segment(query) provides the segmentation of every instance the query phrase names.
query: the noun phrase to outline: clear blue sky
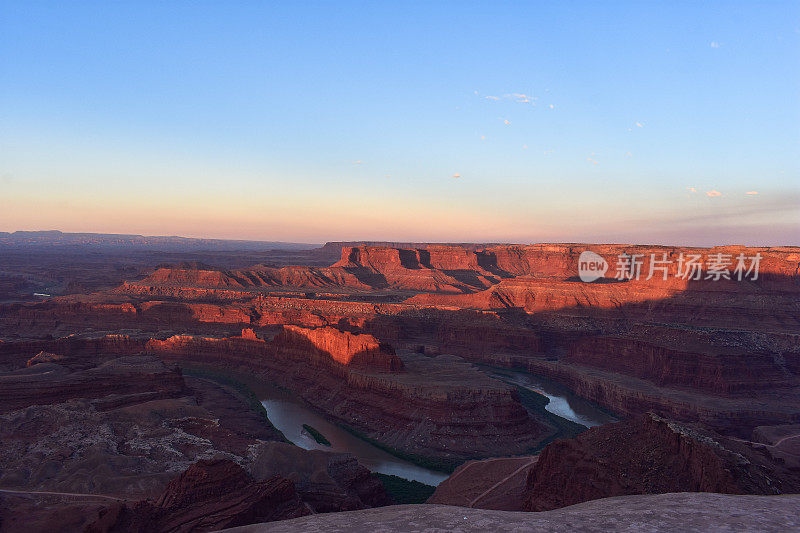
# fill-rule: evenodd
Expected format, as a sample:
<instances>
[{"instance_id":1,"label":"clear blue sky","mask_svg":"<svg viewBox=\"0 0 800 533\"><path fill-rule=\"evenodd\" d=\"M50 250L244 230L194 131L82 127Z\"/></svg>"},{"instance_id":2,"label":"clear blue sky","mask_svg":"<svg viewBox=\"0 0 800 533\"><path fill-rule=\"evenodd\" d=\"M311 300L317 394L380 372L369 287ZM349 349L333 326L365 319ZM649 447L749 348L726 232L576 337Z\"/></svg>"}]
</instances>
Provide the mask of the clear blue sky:
<instances>
[{"instance_id":1,"label":"clear blue sky","mask_svg":"<svg viewBox=\"0 0 800 533\"><path fill-rule=\"evenodd\" d=\"M339 239L656 242L683 244L800 244L800 2L154 2L0 2L0 230L41 229L205 236L317 242Z\"/></svg>"}]
</instances>

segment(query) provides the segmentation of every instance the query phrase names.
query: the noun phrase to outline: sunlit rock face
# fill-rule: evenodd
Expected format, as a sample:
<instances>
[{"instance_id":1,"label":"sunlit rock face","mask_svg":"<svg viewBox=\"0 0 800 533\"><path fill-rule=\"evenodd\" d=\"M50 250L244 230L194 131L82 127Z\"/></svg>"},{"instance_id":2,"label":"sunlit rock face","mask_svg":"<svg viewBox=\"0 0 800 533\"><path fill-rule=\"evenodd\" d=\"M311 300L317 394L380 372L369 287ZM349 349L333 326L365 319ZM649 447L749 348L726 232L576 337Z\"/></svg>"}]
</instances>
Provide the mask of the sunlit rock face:
<instances>
[{"instance_id":1,"label":"sunlit rock face","mask_svg":"<svg viewBox=\"0 0 800 533\"><path fill-rule=\"evenodd\" d=\"M299 462L311 459L254 442L281 438L236 399L202 378L175 379L174 362L188 369L195 365L280 385L323 412L330 420L385 446L447 469L474 459L450 478L437 496L460 504L503 509L543 505L655 490L763 490L741 480L766 478L776 487L793 483L779 467L792 456L800 403L800 342L797 337L800 251L796 248L700 248L578 244L453 246L387 243L327 246L313 263L272 262L268 254L222 263L208 261L128 270L94 292L0 303L0 377L15 397L4 417L4 485L86 488L90 481L107 490L140 490L136 497L155 497L170 478L194 462L220 453L240 465L253 465L295 481L298 494L334 511L372 504L370 498L355 500L352 493L372 494L368 474L341 459L304 473L273 464L280 456ZM621 428L552 444L535 462L530 455L566 431L511 380L501 381L507 375L526 371L613 412L608 417L625 420ZM681 255L761 255L758 279L684 279L676 269ZM583 465L572 477L589 479L588 487L563 484L580 500L572 500L546 483L568 464ZM589 284L580 278L580 256L588 250L608 264L605 274ZM620 254L642 258L640 279L615 279ZM42 462L36 452L20 454L20 434L41 442L62 459ZM736 439L761 441L771 466L749 452L736 449ZM711 441L756 465L743 475ZM620 460L622 446L606 448L606 440L649 453ZM631 422L650 410L670 422ZM84 440L93 446L90 464L78 460ZM677 429L674 420L700 424L696 434ZM654 257L666 260L669 266L648 276ZM651 483L653 476L680 481L676 486ZM541 468L549 474L526 483ZM697 463L708 476L693 476Z\"/></svg>"},{"instance_id":2,"label":"sunlit rock face","mask_svg":"<svg viewBox=\"0 0 800 533\"><path fill-rule=\"evenodd\" d=\"M287 345L298 345L303 346L310 343L318 355L330 357L335 362L341 364L388 371L397 371L403 369L403 364L401 359L395 355L394 351L390 345L379 343L377 339L370 335L364 334L355 334L328 327L311 329L288 325L284 326L283 333L276 338L275 342Z\"/></svg>"},{"instance_id":3,"label":"sunlit rock face","mask_svg":"<svg viewBox=\"0 0 800 533\"><path fill-rule=\"evenodd\" d=\"M147 350L169 361L195 362L255 372L290 389L332 417L368 436L410 453L457 462L470 457L526 453L555 430L543 420L532 418L520 402L513 387L492 379L457 357L446 355L431 357L416 353L395 354L392 348L379 342L371 335L351 333L330 328L315 329L286 326L273 340L251 339L249 335L219 339L196 336L176 336L163 340L153 339L147 343Z\"/></svg>"}]
</instances>

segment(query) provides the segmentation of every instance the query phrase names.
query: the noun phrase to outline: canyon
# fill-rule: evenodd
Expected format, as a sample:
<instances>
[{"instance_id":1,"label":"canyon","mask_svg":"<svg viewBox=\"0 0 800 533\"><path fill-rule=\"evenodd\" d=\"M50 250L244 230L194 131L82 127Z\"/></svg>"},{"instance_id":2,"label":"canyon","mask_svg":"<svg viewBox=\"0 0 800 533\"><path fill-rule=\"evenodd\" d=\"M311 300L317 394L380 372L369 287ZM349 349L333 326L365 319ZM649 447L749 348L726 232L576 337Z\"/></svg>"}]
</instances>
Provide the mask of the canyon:
<instances>
[{"instance_id":1,"label":"canyon","mask_svg":"<svg viewBox=\"0 0 800 533\"><path fill-rule=\"evenodd\" d=\"M144 255L112 274L93 265L95 281L62 278L49 297L21 297L35 285L12 284L0 304L0 417L3 421L1 489L97 494L125 500L114 505L58 501L52 507L86 516L79 526L113 532L140 520L153 528L199 530L325 512L360 509L393 503L382 482L349 455L296 448L254 407L260 383L280 387L326 420L391 454L427 468L452 473L429 502L506 511L544 511L605 497L684 491L765 494L798 492L795 440L800 417L800 247L728 247L706 248L568 244L508 245L453 245L414 243L331 243L317 249L162 252L173 264ZM546 380L604 411L617 422L590 429L545 409L547 398L503 374L512 371ZM232 516L203 517L188 507L180 517L169 491L190 493L200 471L229 480ZM579 280L581 253L593 251L609 265L603 276L591 283ZM24 277L25 263L12 253L6 274ZM689 256L704 259L700 271L684 272ZM713 260L727 262L727 275L714 275ZM641 450L643 455L627 462L622 448ZM0 504L4 524L13 523L15 514ZM758 256L758 271L736 270L737 260L750 267Z\"/></svg>"}]
</instances>

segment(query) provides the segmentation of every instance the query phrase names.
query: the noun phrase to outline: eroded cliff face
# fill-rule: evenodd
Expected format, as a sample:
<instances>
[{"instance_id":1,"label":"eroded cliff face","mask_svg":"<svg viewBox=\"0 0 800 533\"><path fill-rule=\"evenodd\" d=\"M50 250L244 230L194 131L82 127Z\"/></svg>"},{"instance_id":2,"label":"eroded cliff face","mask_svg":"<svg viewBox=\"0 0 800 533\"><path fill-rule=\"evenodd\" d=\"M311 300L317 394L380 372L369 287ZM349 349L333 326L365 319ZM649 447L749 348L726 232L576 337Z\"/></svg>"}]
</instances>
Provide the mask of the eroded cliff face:
<instances>
[{"instance_id":1,"label":"eroded cliff face","mask_svg":"<svg viewBox=\"0 0 800 533\"><path fill-rule=\"evenodd\" d=\"M0 521L4 528L81 531L92 521L91 531L196 531L298 516L303 513L349 510L389 503L381 482L349 455L305 451L283 441L284 436L245 403L238 392L206 379L184 376L175 365L146 353L146 342L126 336L87 338L74 336L63 339L3 342L0 378L0 487L20 492L13 500L0 499ZM184 336L159 345L193 347L192 337ZM238 341L257 346L266 345L250 330ZM139 503L107 505L113 499ZM328 357L328 365L340 365Z\"/></svg>"},{"instance_id":2,"label":"eroded cliff face","mask_svg":"<svg viewBox=\"0 0 800 533\"><path fill-rule=\"evenodd\" d=\"M230 271L199 270L162 267L140 281L126 282L117 289L117 293L156 297L170 296L191 299L210 297L229 299L241 298L249 292L285 287L301 290L344 289L349 291L398 290L453 293L468 292L489 287L496 281L492 274L481 269L476 252L457 247L437 246L423 250L365 246L342 248L342 259L330 267L289 266L278 268L263 265Z\"/></svg>"},{"instance_id":3,"label":"eroded cliff face","mask_svg":"<svg viewBox=\"0 0 800 533\"><path fill-rule=\"evenodd\" d=\"M526 510L544 511L603 497L637 494L652 494L678 492L706 492L736 494L773 494L794 493L800 490L800 476L795 465L775 461L763 447L759 450L747 444L722 437L701 429L677 423L652 415L645 415L636 419L594 428L571 440L559 440L545 447L535 465L528 473Z\"/></svg>"},{"instance_id":4,"label":"eroded cliff face","mask_svg":"<svg viewBox=\"0 0 800 533\"><path fill-rule=\"evenodd\" d=\"M271 341L241 337L219 339L187 336L148 341L147 350L165 359L218 365L258 372L290 389L330 416L370 437L406 452L455 461L500 453L525 453L554 431L546 422L534 420L522 406L513 388L489 378L458 358L450 356L431 357L407 352L400 357L368 335L358 335L329 328L309 329L288 326Z\"/></svg>"},{"instance_id":5,"label":"eroded cliff face","mask_svg":"<svg viewBox=\"0 0 800 533\"><path fill-rule=\"evenodd\" d=\"M398 371L403 369L403 364L390 345L380 343L375 337L365 334L355 334L329 327L311 329L288 325L283 327L283 331L274 341L280 344L285 351L298 347L302 349L314 351L321 356L327 356L337 363L343 365L351 365L370 369L386 371Z\"/></svg>"},{"instance_id":6,"label":"eroded cliff face","mask_svg":"<svg viewBox=\"0 0 800 533\"><path fill-rule=\"evenodd\" d=\"M394 434L385 416L410 429L422 414L407 419L385 400L390 397L438 421L461 393L442 381L446 361L455 368L464 361L518 367L550 378L623 416L652 411L677 419L703 422L719 430L746 436L757 425L797 423L800 410L800 316L799 249L723 247L705 249L681 247L577 244L457 246L387 245L341 246L340 261L329 267L302 266L277 268L263 265L241 269L213 270L204 266L161 269L141 281L130 281L112 293L53 299L37 304L0 307L0 331L73 332L98 327L136 329L144 338L153 338L147 349L163 358L191 358L214 364L261 368L278 376L293 388L325 399L341 421L411 447L411 429ZM730 280L687 280L676 276L681 255L761 256L758 279ZM577 279L579 255L587 249L599 254L610 265L605 277L591 284ZM453 423L440 431L430 424L418 449L452 450L459 432ZM614 280L618 255L641 256L641 280ZM479 398L493 398L519 429L514 400L481 385L472 387ZM439 369L437 379L421 385L404 381L403 375L426 374L424 362ZM668 262L666 281L657 269L649 280L651 255ZM477 427L487 428L491 409L486 409ZM26 358L43 350L59 354L39 342ZM522 450L525 438L512 437L519 442L508 449ZM244 338L234 334L245 327L254 330ZM386 352L380 342L390 342L397 353ZM434 403L427 407L412 403L423 398ZM410 372L408 360L423 369ZM475 375L463 373L465 383ZM353 388L352 396L340 388Z\"/></svg>"},{"instance_id":7,"label":"eroded cliff face","mask_svg":"<svg viewBox=\"0 0 800 533\"><path fill-rule=\"evenodd\" d=\"M72 370L55 362L41 362L28 368L0 374L0 412L12 411L32 405L59 403L75 398L96 400L98 409L105 409L143 401L177 397L183 395L184 389L182 377L177 369L165 367L158 359L152 357L128 356L113 359L88 370Z\"/></svg>"},{"instance_id":8,"label":"eroded cliff face","mask_svg":"<svg viewBox=\"0 0 800 533\"><path fill-rule=\"evenodd\" d=\"M683 342L666 343L655 339L642 340L633 335L592 337L581 340L572 345L564 361L577 364L597 367L647 380L659 386L673 386L726 395L731 393L756 394L762 390L793 387L799 384L798 375L773 353L728 345L716 346L691 331L684 333Z\"/></svg>"},{"instance_id":9,"label":"eroded cliff face","mask_svg":"<svg viewBox=\"0 0 800 533\"><path fill-rule=\"evenodd\" d=\"M602 319L624 320L628 322L645 321L707 327L744 328L762 330L778 329L785 330L789 324L799 325L797 303L800 286L782 279L774 284L767 280L753 285L736 281L698 282L671 279L666 282L636 281L597 283L584 283L578 280L567 280L521 277L512 279L506 279L484 291L461 295L421 294L408 298L405 303L418 307L440 307L495 310L518 309L532 315L552 315L583 316Z\"/></svg>"}]
</instances>

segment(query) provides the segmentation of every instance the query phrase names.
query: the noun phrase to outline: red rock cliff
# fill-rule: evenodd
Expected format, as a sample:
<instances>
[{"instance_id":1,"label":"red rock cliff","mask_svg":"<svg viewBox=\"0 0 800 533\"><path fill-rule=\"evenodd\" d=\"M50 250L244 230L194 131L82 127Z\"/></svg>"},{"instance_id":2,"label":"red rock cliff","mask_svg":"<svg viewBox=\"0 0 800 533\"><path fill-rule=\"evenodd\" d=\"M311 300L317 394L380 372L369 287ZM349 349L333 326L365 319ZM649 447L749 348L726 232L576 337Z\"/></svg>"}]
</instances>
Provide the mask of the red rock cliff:
<instances>
[{"instance_id":1,"label":"red rock cliff","mask_svg":"<svg viewBox=\"0 0 800 533\"><path fill-rule=\"evenodd\" d=\"M329 327L311 329L287 325L275 340L278 344L301 349L306 346L342 365L349 365L385 371L398 371L403 369L402 360L396 356L391 346L381 343L371 335L361 334L355 334Z\"/></svg>"}]
</instances>

